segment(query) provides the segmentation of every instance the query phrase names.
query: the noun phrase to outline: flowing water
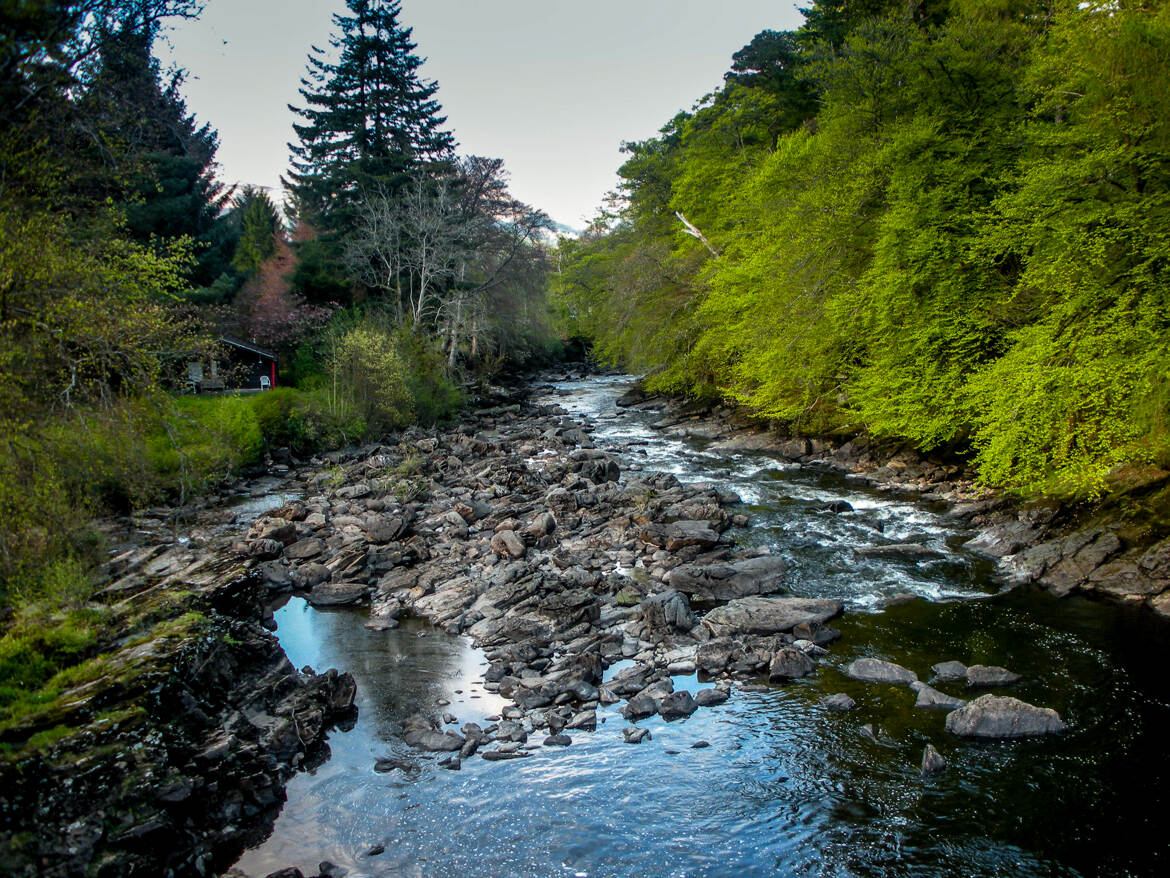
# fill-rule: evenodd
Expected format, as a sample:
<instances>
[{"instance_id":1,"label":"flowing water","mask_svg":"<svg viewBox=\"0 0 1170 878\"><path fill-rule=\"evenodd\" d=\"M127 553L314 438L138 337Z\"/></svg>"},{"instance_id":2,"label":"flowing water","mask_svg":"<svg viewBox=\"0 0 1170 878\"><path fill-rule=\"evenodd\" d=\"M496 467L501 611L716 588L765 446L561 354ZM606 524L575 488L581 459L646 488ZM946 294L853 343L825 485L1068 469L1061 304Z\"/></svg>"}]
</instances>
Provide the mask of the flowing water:
<instances>
[{"instance_id":1,"label":"flowing water","mask_svg":"<svg viewBox=\"0 0 1170 878\"><path fill-rule=\"evenodd\" d=\"M443 698L460 721L483 721L505 704L479 683L486 661L469 643L412 620L394 631L369 632L362 611L317 611L295 598L276 613L279 637L294 664L351 671L359 684L359 720L351 731L331 735L332 759L289 782L287 802L269 841L244 855L237 867L255 877L291 864L311 875L326 858L357 876L485 876L738 875L877 876L1170 875L1170 842L1162 826L1170 798L1170 692L1162 649L1170 628L1145 612L1077 599L1060 601L1033 590L1004 591L986 562L961 551L966 535L938 508L884 495L842 476L793 467L762 454L712 454L701 441L671 439L650 428L655 413L619 410L613 403L628 381L604 378L559 384L547 397L593 424L596 445L619 452L626 473L641 467L672 472L686 482L711 482L740 494L753 523L735 536L742 543L764 544L791 562L790 590L797 595L838 597L847 604L847 615L833 623L844 635L814 677L758 691L735 690L731 700L681 721L646 720L653 739L635 746L622 743L620 705L600 708L596 733L575 733L569 748L541 748L529 759L490 763L474 757L453 773L402 744L401 721ZM1009 694L1059 711L1071 729L1061 737L994 743L965 742L946 735L943 713L915 709L909 689L856 683L841 673L848 661L867 654L905 664L927 679L930 665L947 659L1005 666L1026 676ZM929 558L856 557L852 549L910 540L936 550ZM923 779L918 767L927 742L934 743L950 763L946 773ZM844 691L857 700L857 710L834 714L817 703L826 694ZM390 773L376 774L373 763L386 756L406 761ZM822 507L841 498L855 511L835 514ZM695 678L678 677L675 688L696 688ZM963 697L962 687L938 686Z\"/></svg>"}]
</instances>

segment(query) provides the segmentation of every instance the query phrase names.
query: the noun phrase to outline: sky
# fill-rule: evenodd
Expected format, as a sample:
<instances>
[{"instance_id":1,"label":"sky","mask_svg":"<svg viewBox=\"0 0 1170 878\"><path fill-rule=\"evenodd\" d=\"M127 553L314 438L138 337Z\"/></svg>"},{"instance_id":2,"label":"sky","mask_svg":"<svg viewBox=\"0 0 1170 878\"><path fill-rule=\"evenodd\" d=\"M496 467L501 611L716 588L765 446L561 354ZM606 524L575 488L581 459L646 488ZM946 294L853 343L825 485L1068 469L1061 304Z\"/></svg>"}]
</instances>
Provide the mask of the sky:
<instances>
[{"instance_id":1,"label":"sky","mask_svg":"<svg viewBox=\"0 0 1170 878\"><path fill-rule=\"evenodd\" d=\"M423 77L439 82L438 96L462 153L502 158L511 176L512 193L568 227L582 229L617 181L621 142L652 137L670 118L720 86L733 54L762 29L794 29L802 19L791 0L405 0L400 21L413 29ZM158 51L165 64L177 64L189 71L184 93L189 110L218 130L220 176L226 183L246 183L279 189L279 178L286 168L294 118L287 105L300 103L297 91L310 45L326 46L333 32L331 14L344 8L343 0L208 0L199 20L175 23Z\"/></svg>"}]
</instances>

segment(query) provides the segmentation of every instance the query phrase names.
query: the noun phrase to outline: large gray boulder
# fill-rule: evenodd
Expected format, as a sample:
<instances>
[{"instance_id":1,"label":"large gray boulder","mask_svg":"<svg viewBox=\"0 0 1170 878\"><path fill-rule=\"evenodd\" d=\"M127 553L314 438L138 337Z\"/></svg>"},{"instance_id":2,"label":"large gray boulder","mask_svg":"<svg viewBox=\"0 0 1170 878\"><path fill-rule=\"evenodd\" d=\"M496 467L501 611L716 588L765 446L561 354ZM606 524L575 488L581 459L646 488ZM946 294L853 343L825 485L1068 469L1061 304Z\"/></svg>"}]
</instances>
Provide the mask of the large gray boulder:
<instances>
[{"instance_id":1,"label":"large gray boulder","mask_svg":"<svg viewBox=\"0 0 1170 878\"><path fill-rule=\"evenodd\" d=\"M1065 731L1067 727L1055 709L1037 707L1012 697L989 695L979 697L965 706L947 715L944 725L947 731L958 736L984 738L1012 738L1059 733Z\"/></svg>"},{"instance_id":2,"label":"large gray boulder","mask_svg":"<svg viewBox=\"0 0 1170 878\"><path fill-rule=\"evenodd\" d=\"M784 647L777 651L770 664L769 671L769 681L774 682L795 679L809 675L815 671L816 665L807 655L800 650L792 647Z\"/></svg>"},{"instance_id":3,"label":"large gray boulder","mask_svg":"<svg viewBox=\"0 0 1170 878\"><path fill-rule=\"evenodd\" d=\"M684 564L672 570L666 580L669 586L700 600L715 601L727 601L751 595L779 593L784 590L781 581L786 571L786 565L781 559L768 556L760 556L731 563L699 564Z\"/></svg>"},{"instance_id":4,"label":"large gray boulder","mask_svg":"<svg viewBox=\"0 0 1170 878\"><path fill-rule=\"evenodd\" d=\"M786 632L803 623L822 623L842 612L842 604L836 600L786 597L771 597L751 596L734 600L707 613L702 620L705 627L717 638L746 634L759 634L766 635Z\"/></svg>"},{"instance_id":5,"label":"large gray boulder","mask_svg":"<svg viewBox=\"0 0 1170 878\"><path fill-rule=\"evenodd\" d=\"M872 658L862 658L854 661L846 668L846 673L850 678L865 682L899 685L907 685L918 680L917 674L910 670L894 663Z\"/></svg>"}]
</instances>

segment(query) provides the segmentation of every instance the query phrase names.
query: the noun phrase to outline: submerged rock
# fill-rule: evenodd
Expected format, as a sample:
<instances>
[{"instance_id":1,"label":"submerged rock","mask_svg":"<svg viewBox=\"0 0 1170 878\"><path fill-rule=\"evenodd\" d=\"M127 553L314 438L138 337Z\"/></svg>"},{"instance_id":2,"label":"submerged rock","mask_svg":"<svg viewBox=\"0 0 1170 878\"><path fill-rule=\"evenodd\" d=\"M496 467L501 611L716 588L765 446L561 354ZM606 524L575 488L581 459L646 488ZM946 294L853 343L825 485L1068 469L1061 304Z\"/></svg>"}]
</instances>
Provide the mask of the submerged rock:
<instances>
[{"instance_id":1,"label":"submerged rock","mask_svg":"<svg viewBox=\"0 0 1170 878\"><path fill-rule=\"evenodd\" d=\"M850 678L865 682L899 685L906 685L918 680L917 674L906 668L896 664L882 660L871 658L862 658L854 661L846 668L846 673Z\"/></svg>"},{"instance_id":2,"label":"submerged rock","mask_svg":"<svg viewBox=\"0 0 1170 878\"><path fill-rule=\"evenodd\" d=\"M1010 738L1060 733L1068 728L1057 712L1049 708L1037 707L1012 697L987 694L980 697L947 715L945 725L947 731L958 736L988 738Z\"/></svg>"},{"instance_id":3,"label":"submerged rock","mask_svg":"<svg viewBox=\"0 0 1170 878\"><path fill-rule=\"evenodd\" d=\"M845 693L836 693L821 699L820 703L828 709L840 711L848 711L856 708L856 702L850 696Z\"/></svg>"},{"instance_id":4,"label":"submerged rock","mask_svg":"<svg viewBox=\"0 0 1170 878\"><path fill-rule=\"evenodd\" d=\"M916 682L910 684L911 688L918 693L915 704L915 708L952 710L966 706L967 701L944 693L933 688L924 683Z\"/></svg>"},{"instance_id":5,"label":"submerged rock","mask_svg":"<svg viewBox=\"0 0 1170 878\"><path fill-rule=\"evenodd\" d=\"M957 661L952 660L938 663L932 666L931 670L935 677L938 681L947 682L966 680L968 670L967 666Z\"/></svg>"},{"instance_id":6,"label":"submerged rock","mask_svg":"<svg viewBox=\"0 0 1170 878\"><path fill-rule=\"evenodd\" d=\"M628 744L638 744L647 739L651 739L651 734L649 729L634 727L628 727L622 731L624 742Z\"/></svg>"}]
</instances>

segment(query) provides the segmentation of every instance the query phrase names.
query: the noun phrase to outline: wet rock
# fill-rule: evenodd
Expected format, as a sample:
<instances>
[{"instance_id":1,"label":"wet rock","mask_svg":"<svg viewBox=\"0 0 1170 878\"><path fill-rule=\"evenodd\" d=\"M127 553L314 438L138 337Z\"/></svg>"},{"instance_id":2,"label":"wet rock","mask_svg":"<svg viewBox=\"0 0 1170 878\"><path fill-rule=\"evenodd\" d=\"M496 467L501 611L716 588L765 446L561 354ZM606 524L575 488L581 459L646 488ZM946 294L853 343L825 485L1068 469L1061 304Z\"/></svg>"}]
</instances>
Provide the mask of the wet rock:
<instances>
[{"instance_id":1,"label":"wet rock","mask_svg":"<svg viewBox=\"0 0 1170 878\"><path fill-rule=\"evenodd\" d=\"M928 743L924 749L921 765L921 774L925 776L939 773L943 771L947 768L947 761L937 750L933 745Z\"/></svg>"},{"instance_id":2,"label":"wet rock","mask_svg":"<svg viewBox=\"0 0 1170 878\"><path fill-rule=\"evenodd\" d=\"M967 687L988 687L1012 685L1020 680L1021 676L1001 667L995 666L972 665L967 670Z\"/></svg>"},{"instance_id":3,"label":"wet rock","mask_svg":"<svg viewBox=\"0 0 1170 878\"><path fill-rule=\"evenodd\" d=\"M659 714L666 720L671 720L691 716L699 706L688 691L676 691L666 697L659 707Z\"/></svg>"},{"instance_id":4,"label":"wet rock","mask_svg":"<svg viewBox=\"0 0 1170 878\"><path fill-rule=\"evenodd\" d=\"M699 620L692 611L687 597L680 592L672 589L647 597L641 604L641 614L644 622L651 633L660 636L665 636L681 632L688 632L696 626Z\"/></svg>"},{"instance_id":5,"label":"wet rock","mask_svg":"<svg viewBox=\"0 0 1170 878\"><path fill-rule=\"evenodd\" d=\"M743 652L743 644L738 641L727 638L720 638L707 641L700 645L696 653L695 663L698 670L703 673L710 675L714 675L724 672Z\"/></svg>"},{"instance_id":6,"label":"wet rock","mask_svg":"<svg viewBox=\"0 0 1170 878\"><path fill-rule=\"evenodd\" d=\"M985 738L1011 738L1059 733L1065 731L1067 727L1055 709L1037 707L1015 698L988 694L980 697L947 715L945 725L947 731L958 736Z\"/></svg>"},{"instance_id":7,"label":"wet rock","mask_svg":"<svg viewBox=\"0 0 1170 878\"><path fill-rule=\"evenodd\" d=\"M967 678L967 666L957 661L952 660L939 663L932 666L931 670L936 680L943 682L965 681Z\"/></svg>"},{"instance_id":8,"label":"wet rock","mask_svg":"<svg viewBox=\"0 0 1170 878\"><path fill-rule=\"evenodd\" d=\"M651 739L651 734L649 729L636 727L629 727L622 730L624 742L628 744L638 744L645 740Z\"/></svg>"},{"instance_id":9,"label":"wet rock","mask_svg":"<svg viewBox=\"0 0 1170 878\"><path fill-rule=\"evenodd\" d=\"M914 682L918 680L917 674L899 665L878 659L868 658L862 658L854 661L846 668L846 673L850 678L865 682L904 685Z\"/></svg>"},{"instance_id":10,"label":"wet rock","mask_svg":"<svg viewBox=\"0 0 1170 878\"><path fill-rule=\"evenodd\" d=\"M691 744L691 749L703 749L708 748L711 746L709 742L705 740L700 740L695 742Z\"/></svg>"},{"instance_id":11,"label":"wet rock","mask_svg":"<svg viewBox=\"0 0 1170 878\"><path fill-rule=\"evenodd\" d=\"M836 514L846 513L854 511L854 507L846 501L840 500L829 501L821 504L818 509Z\"/></svg>"},{"instance_id":12,"label":"wet rock","mask_svg":"<svg viewBox=\"0 0 1170 878\"><path fill-rule=\"evenodd\" d=\"M407 744L418 749L430 751L447 752L460 751L466 740L458 734L448 731L442 732L429 729L410 729L404 735L404 739Z\"/></svg>"},{"instance_id":13,"label":"wet rock","mask_svg":"<svg viewBox=\"0 0 1170 878\"><path fill-rule=\"evenodd\" d=\"M702 624L717 638L746 634L772 634L789 631L799 624L824 622L840 613L843 605L835 600L782 597L773 598L753 596L733 600L723 606L716 608L703 617Z\"/></svg>"},{"instance_id":14,"label":"wet rock","mask_svg":"<svg viewBox=\"0 0 1170 878\"><path fill-rule=\"evenodd\" d=\"M952 696L937 690L918 680L910 684L911 689L917 692L915 708L952 710L965 706L968 702L963 699Z\"/></svg>"},{"instance_id":15,"label":"wet rock","mask_svg":"<svg viewBox=\"0 0 1170 878\"><path fill-rule=\"evenodd\" d=\"M558 733L546 737L543 742L543 746L555 746L566 747L572 745L572 739L567 735Z\"/></svg>"},{"instance_id":16,"label":"wet rock","mask_svg":"<svg viewBox=\"0 0 1170 878\"><path fill-rule=\"evenodd\" d=\"M503 751L501 750L484 751L481 755L484 760L489 761L502 761L527 757L532 754L524 750Z\"/></svg>"},{"instance_id":17,"label":"wet rock","mask_svg":"<svg viewBox=\"0 0 1170 878\"><path fill-rule=\"evenodd\" d=\"M840 711L846 711L853 710L856 706L856 702L850 696L845 693L835 693L835 694L822 698L820 703L828 709Z\"/></svg>"},{"instance_id":18,"label":"wet rock","mask_svg":"<svg viewBox=\"0 0 1170 878\"><path fill-rule=\"evenodd\" d=\"M574 589L551 595L541 601L539 605L539 613L553 620L561 629L584 623L592 625L598 621L600 614L600 604L596 595L584 589Z\"/></svg>"},{"instance_id":19,"label":"wet rock","mask_svg":"<svg viewBox=\"0 0 1170 878\"><path fill-rule=\"evenodd\" d=\"M621 712L623 717L630 721L634 721L655 715L658 711L658 705L653 698L645 694L640 694L630 699Z\"/></svg>"},{"instance_id":20,"label":"wet rock","mask_svg":"<svg viewBox=\"0 0 1170 878\"><path fill-rule=\"evenodd\" d=\"M751 595L775 593L783 590L782 579L786 571L786 564L780 559L769 556L760 556L731 563L699 564L684 564L669 572L666 582L670 587L700 600L713 601L727 601Z\"/></svg>"},{"instance_id":21,"label":"wet rock","mask_svg":"<svg viewBox=\"0 0 1170 878\"><path fill-rule=\"evenodd\" d=\"M259 560L269 560L277 558L283 550L283 544L277 540L271 539L259 539L250 543L248 549L248 554L253 557Z\"/></svg>"},{"instance_id":22,"label":"wet rock","mask_svg":"<svg viewBox=\"0 0 1170 878\"><path fill-rule=\"evenodd\" d=\"M596 729L597 721L596 712L593 710L587 710L575 714L565 726L565 730L574 730L593 731Z\"/></svg>"},{"instance_id":23,"label":"wet rock","mask_svg":"<svg viewBox=\"0 0 1170 878\"><path fill-rule=\"evenodd\" d=\"M698 706L703 707L713 706L723 703L728 700L729 694L727 690L719 687L712 687L700 690L695 696L695 702Z\"/></svg>"},{"instance_id":24,"label":"wet rock","mask_svg":"<svg viewBox=\"0 0 1170 878\"><path fill-rule=\"evenodd\" d=\"M769 680L775 682L796 679L806 676L815 672L816 664L802 651L793 647L786 647L777 651L769 667Z\"/></svg>"}]
</instances>

